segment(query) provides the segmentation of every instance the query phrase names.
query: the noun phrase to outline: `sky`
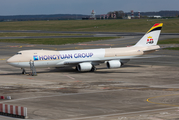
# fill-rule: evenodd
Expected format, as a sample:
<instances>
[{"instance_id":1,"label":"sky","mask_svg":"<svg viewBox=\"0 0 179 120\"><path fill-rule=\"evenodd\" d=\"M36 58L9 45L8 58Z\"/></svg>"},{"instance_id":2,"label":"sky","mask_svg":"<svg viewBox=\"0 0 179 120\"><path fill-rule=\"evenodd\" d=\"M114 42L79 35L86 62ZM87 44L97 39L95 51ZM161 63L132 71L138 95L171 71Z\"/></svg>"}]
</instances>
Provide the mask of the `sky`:
<instances>
[{"instance_id":1,"label":"sky","mask_svg":"<svg viewBox=\"0 0 179 120\"><path fill-rule=\"evenodd\" d=\"M106 14L111 11L115 11L122 10L125 12L129 12L133 10L137 12L139 11L144 12L149 12L165 10L178 10L179 12L179 0L0 0L0 16L11 15L31 15L52 14L81 14L90 15L92 10L94 9L97 15L98 14Z\"/></svg>"}]
</instances>

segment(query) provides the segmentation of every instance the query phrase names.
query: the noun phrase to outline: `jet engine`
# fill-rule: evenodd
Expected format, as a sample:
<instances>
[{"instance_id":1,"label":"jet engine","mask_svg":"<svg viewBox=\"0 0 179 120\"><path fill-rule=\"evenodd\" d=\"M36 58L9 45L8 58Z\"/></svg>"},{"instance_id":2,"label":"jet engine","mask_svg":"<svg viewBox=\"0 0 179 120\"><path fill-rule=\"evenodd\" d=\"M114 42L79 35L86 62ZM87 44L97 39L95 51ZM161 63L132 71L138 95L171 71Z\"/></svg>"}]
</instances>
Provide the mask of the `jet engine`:
<instances>
[{"instance_id":1,"label":"jet engine","mask_svg":"<svg viewBox=\"0 0 179 120\"><path fill-rule=\"evenodd\" d=\"M77 70L80 71L91 71L93 67L94 66L90 63L79 63L77 66Z\"/></svg>"},{"instance_id":2,"label":"jet engine","mask_svg":"<svg viewBox=\"0 0 179 120\"><path fill-rule=\"evenodd\" d=\"M111 60L112 61L108 61L106 64L108 69L114 68L118 68L121 67L122 63L118 60Z\"/></svg>"}]
</instances>

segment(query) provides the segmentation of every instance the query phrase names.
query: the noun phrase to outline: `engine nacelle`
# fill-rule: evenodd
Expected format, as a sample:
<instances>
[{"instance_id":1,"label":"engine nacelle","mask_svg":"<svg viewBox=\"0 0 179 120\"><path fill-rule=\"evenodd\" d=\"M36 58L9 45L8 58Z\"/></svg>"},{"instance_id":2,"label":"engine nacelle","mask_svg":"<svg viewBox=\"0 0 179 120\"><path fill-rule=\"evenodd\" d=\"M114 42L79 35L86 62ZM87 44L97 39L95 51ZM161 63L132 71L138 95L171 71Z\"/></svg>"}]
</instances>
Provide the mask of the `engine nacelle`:
<instances>
[{"instance_id":1,"label":"engine nacelle","mask_svg":"<svg viewBox=\"0 0 179 120\"><path fill-rule=\"evenodd\" d=\"M122 64L121 63L119 60L110 60L112 61L108 61L106 64L108 69L114 68L118 68L121 67Z\"/></svg>"},{"instance_id":2,"label":"engine nacelle","mask_svg":"<svg viewBox=\"0 0 179 120\"><path fill-rule=\"evenodd\" d=\"M77 70L80 71L91 71L92 67L92 64L90 63L79 63L79 65L77 65Z\"/></svg>"}]
</instances>

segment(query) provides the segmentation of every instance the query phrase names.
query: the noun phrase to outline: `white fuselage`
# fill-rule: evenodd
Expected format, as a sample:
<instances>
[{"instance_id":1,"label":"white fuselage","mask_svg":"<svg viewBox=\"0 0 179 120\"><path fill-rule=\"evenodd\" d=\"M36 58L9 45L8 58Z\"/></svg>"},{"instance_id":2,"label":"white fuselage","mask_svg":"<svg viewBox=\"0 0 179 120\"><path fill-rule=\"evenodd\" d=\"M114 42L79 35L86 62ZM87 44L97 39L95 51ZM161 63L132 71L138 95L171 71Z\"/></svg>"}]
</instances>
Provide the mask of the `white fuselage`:
<instances>
[{"instance_id":1,"label":"white fuselage","mask_svg":"<svg viewBox=\"0 0 179 120\"><path fill-rule=\"evenodd\" d=\"M146 47L138 47L140 46L134 47L136 46L128 47L116 48L98 49L78 50L59 51L43 50L28 50L20 51L15 55L7 60L7 63L13 66L22 68L26 68L30 66L29 62L32 61L34 61L34 66L37 67L58 67L70 65L75 65L79 63L86 62L97 62L97 63L111 60L130 59L133 57L142 55L145 53L142 51L159 48L158 44L154 46Z\"/></svg>"}]
</instances>

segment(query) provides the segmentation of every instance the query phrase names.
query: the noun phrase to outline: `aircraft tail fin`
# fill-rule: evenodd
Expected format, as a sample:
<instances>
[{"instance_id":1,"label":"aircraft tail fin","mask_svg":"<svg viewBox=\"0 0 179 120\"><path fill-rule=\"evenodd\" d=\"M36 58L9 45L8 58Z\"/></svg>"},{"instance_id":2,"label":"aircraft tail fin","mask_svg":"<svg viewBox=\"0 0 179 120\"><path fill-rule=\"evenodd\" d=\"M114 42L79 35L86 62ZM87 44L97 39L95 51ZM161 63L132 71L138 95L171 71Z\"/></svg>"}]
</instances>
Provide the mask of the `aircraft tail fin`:
<instances>
[{"instance_id":1,"label":"aircraft tail fin","mask_svg":"<svg viewBox=\"0 0 179 120\"><path fill-rule=\"evenodd\" d=\"M157 45L157 44L161 30L161 29L163 25L163 23L156 23L142 38L134 45L137 46L148 46Z\"/></svg>"}]
</instances>

